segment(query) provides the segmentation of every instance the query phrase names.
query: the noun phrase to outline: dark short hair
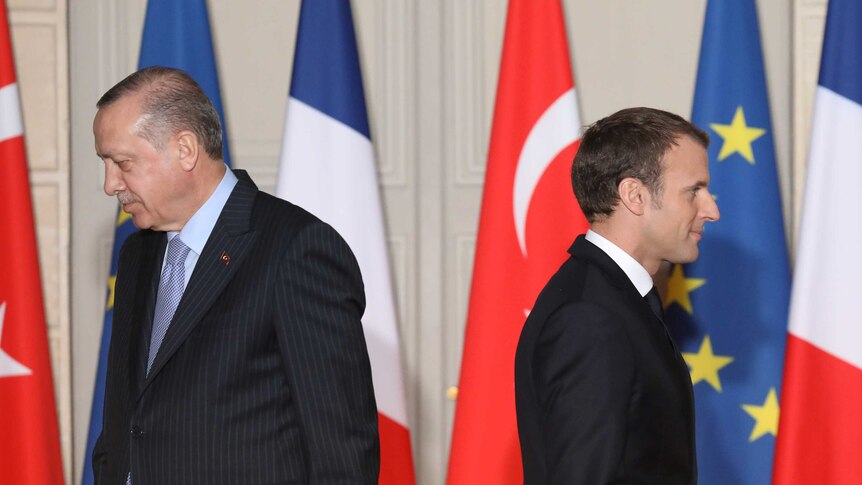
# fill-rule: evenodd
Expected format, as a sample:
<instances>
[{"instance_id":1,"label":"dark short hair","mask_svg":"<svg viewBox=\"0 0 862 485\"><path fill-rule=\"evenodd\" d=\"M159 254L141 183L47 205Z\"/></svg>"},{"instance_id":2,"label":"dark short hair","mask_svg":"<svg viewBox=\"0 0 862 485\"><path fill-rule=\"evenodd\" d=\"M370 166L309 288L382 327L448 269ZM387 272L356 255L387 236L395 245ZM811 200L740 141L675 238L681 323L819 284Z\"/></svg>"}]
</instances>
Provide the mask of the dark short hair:
<instances>
[{"instance_id":1,"label":"dark short hair","mask_svg":"<svg viewBox=\"0 0 862 485\"><path fill-rule=\"evenodd\" d=\"M196 135L209 156L217 160L223 159L222 152L223 148L221 123L215 107L199 85L183 70L159 66L153 66L136 71L109 89L99 100L96 105L100 110L126 96L140 93L143 97L141 118L138 124L138 134L160 150L164 148L169 137L183 130L190 130Z\"/></svg>"},{"instance_id":2,"label":"dark short hair","mask_svg":"<svg viewBox=\"0 0 862 485\"><path fill-rule=\"evenodd\" d=\"M584 216L591 222L612 214L619 200L618 185L623 179L631 177L640 180L649 190L655 201L659 200L662 192L662 161L666 152L683 136L687 136L705 148L709 146L709 137L705 132L681 117L669 112L651 108L639 107L624 109L602 119L589 126L583 135L572 166L571 175L573 189Z\"/></svg>"}]
</instances>

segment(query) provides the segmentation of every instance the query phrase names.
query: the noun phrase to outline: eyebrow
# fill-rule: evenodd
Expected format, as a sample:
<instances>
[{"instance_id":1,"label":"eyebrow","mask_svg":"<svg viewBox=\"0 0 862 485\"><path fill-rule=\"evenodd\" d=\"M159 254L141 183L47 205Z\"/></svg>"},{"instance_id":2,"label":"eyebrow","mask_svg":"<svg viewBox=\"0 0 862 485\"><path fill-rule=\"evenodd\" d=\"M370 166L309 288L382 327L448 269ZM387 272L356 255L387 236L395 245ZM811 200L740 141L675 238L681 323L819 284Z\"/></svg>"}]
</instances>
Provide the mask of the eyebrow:
<instances>
[{"instance_id":1,"label":"eyebrow","mask_svg":"<svg viewBox=\"0 0 862 485\"><path fill-rule=\"evenodd\" d=\"M702 180L700 180L696 182L684 188L686 189L683 190L690 190L696 188L707 188L709 184L708 181Z\"/></svg>"}]
</instances>

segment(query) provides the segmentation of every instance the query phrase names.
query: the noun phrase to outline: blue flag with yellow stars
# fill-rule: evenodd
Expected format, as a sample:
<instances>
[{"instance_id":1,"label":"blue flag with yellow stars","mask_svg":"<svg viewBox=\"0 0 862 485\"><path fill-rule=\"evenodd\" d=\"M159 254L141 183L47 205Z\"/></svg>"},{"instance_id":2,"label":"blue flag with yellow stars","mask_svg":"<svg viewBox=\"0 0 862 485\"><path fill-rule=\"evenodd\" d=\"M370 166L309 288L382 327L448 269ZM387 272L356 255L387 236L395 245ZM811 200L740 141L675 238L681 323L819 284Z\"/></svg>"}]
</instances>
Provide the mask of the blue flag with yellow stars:
<instances>
[{"instance_id":1,"label":"blue flag with yellow stars","mask_svg":"<svg viewBox=\"0 0 862 485\"><path fill-rule=\"evenodd\" d=\"M230 166L229 151L214 53L212 44L206 0L148 0L138 67L142 68L157 65L182 69L198 83L216 107L222 124L224 162ZM120 249L128 236L137 231L132 222L131 216L118 208L114 241L112 253L104 320L86 451L81 481L82 485L93 485L92 454L96 440L101 432L106 378L107 356L111 335L114 297L113 293Z\"/></svg>"},{"instance_id":2,"label":"blue flag with yellow stars","mask_svg":"<svg viewBox=\"0 0 862 485\"><path fill-rule=\"evenodd\" d=\"M700 247L700 257L694 264L672 266L664 301L669 323L690 370L695 396L698 472L700 484L769 484L779 416L779 402L790 287L790 275L757 15L754 0L709 0L707 5L692 117L694 123L709 133L710 188L720 208L721 220L707 225Z\"/></svg>"}]
</instances>

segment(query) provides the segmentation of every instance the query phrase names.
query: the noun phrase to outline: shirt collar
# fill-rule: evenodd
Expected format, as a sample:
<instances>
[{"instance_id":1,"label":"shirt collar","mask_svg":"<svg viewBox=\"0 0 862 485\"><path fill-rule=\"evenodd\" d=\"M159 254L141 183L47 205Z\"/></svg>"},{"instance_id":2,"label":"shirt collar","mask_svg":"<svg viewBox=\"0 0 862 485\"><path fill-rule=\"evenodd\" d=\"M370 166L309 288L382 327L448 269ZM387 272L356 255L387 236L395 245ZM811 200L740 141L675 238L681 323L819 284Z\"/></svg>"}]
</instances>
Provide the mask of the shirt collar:
<instances>
[{"instance_id":1,"label":"shirt collar","mask_svg":"<svg viewBox=\"0 0 862 485\"><path fill-rule=\"evenodd\" d=\"M591 242L608 255L624 272L639 292L641 296L645 296L653 287L653 281L647 270L630 255L609 240L592 230L588 230L584 238Z\"/></svg>"},{"instance_id":2,"label":"shirt collar","mask_svg":"<svg viewBox=\"0 0 862 485\"><path fill-rule=\"evenodd\" d=\"M215 225L224 207L238 180L230 168L226 168L225 174L215 190L207 200L189 220L179 233L172 231L168 233L168 241L172 240L175 235L179 234L183 242L187 246L199 256Z\"/></svg>"}]
</instances>

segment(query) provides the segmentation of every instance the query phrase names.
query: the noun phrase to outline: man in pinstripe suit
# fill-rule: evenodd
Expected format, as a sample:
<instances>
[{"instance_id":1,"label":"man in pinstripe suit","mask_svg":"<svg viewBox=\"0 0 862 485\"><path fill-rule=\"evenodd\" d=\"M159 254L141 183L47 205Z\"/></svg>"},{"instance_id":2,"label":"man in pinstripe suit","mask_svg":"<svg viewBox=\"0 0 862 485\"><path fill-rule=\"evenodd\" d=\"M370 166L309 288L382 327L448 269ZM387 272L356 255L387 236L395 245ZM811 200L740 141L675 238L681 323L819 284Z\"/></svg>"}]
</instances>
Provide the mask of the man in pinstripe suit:
<instances>
[{"instance_id":1,"label":"man in pinstripe suit","mask_svg":"<svg viewBox=\"0 0 862 485\"><path fill-rule=\"evenodd\" d=\"M245 172L228 170L222 159L221 129L217 113L199 86L180 70L148 67L131 75L106 92L99 102L94 128L97 155L105 162L105 193L117 197L140 231L129 237L121 252L116 284L113 328L109 354L103 430L94 450L93 465L97 484L169 485L174 484L376 483L379 465L376 411L369 362L360 320L364 307L364 290L358 266L348 246L332 228L298 207L259 191ZM173 257L168 244L184 249Z\"/></svg>"}]
</instances>

